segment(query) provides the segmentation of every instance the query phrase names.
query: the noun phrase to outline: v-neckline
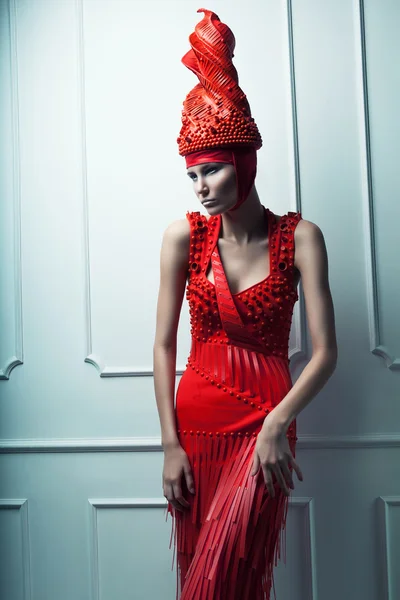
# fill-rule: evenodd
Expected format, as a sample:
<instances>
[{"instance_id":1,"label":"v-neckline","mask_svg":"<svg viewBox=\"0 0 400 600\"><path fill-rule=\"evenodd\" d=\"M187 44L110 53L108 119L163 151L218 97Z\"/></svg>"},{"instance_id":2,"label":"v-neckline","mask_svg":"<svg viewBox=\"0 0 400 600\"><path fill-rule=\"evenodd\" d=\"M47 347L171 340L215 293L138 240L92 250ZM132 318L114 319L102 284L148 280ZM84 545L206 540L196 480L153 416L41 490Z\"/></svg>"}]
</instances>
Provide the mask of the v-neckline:
<instances>
[{"instance_id":1,"label":"v-neckline","mask_svg":"<svg viewBox=\"0 0 400 600\"><path fill-rule=\"evenodd\" d=\"M239 292L232 293L226 274L224 266L218 248L218 242L222 219L221 214L217 215L217 222L215 230L215 244L213 249L217 254L224 272L225 278L232 297L239 296L261 285L266 283L272 274L272 250L271 246L272 222L272 218L274 218L274 213L263 206L264 210L264 214L267 218L267 234L269 258L269 274L262 280ZM215 283L211 281L207 278L207 274L211 261L208 261L204 274L205 279L215 290Z\"/></svg>"}]
</instances>

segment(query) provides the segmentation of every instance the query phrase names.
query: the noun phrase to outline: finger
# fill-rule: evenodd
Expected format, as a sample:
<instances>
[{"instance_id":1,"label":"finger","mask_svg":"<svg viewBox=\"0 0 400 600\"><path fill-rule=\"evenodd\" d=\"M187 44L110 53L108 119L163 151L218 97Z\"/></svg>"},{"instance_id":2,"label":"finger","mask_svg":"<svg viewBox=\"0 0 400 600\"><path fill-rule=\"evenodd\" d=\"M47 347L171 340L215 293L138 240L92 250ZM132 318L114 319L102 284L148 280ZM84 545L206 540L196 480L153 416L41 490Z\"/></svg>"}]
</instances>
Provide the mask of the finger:
<instances>
[{"instance_id":1,"label":"finger","mask_svg":"<svg viewBox=\"0 0 400 600\"><path fill-rule=\"evenodd\" d=\"M192 472L190 468L191 467L187 468L184 467L184 473L187 487L190 492L194 494L195 492L194 480Z\"/></svg>"},{"instance_id":2,"label":"finger","mask_svg":"<svg viewBox=\"0 0 400 600\"><path fill-rule=\"evenodd\" d=\"M179 505L180 504L173 499L171 500L170 501L171 505L177 510L182 513L184 512L183 508Z\"/></svg>"},{"instance_id":3,"label":"finger","mask_svg":"<svg viewBox=\"0 0 400 600\"><path fill-rule=\"evenodd\" d=\"M272 466L272 467L277 479L279 485L287 496L288 495L290 493L283 475L281 470L280 463L278 463Z\"/></svg>"},{"instance_id":4,"label":"finger","mask_svg":"<svg viewBox=\"0 0 400 600\"><path fill-rule=\"evenodd\" d=\"M253 476L258 472L260 464L260 460L257 452L256 450L254 451L253 464L252 469L250 474Z\"/></svg>"},{"instance_id":5,"label":"finger","mask_svg":"<svg viewBox=\"0 0 400 600\"><path fill-rule=\"evenodd\" d=\"M168 502L177 510L181 512L184 512L183 507L177 500L174 495L173 490L172 484L167 484L166 486L167 492L165 495L167 498Z\"/></svg>"},{"instance_id":6,"label":"finger","mask_svg":"<svg viewBox=\"0 0 400 600\"><path fill-rule=\"evenodd\" d=\"M181 487L179 483L175 483L174 485L173 483L173 491L175 500L183 507L186 508L190 507L190 505L183 496L182 494Z\"/></svg>"},{"instance_id":7,"label":"finger","mask_svg":"<svg viewBox=\"0 0 400 600\"><path fill-rule=\"evenodd\" d=\"M293 458L292 460L292 464L297 476L300 481L303 481L303 475L299 465L297 463Z\"/></svg>"},{"instance_id":8,"label":"finger","mask_svg":"<svg viewBox=\"0 0 400 600\"><path fill-rule=\"evenodd\" d=\"M287 484L288 484L290 488L294 489L294 486L292 476L289 465L285 462L281 463L281 468Z\"/></svg>"},{"instance_id":9,"label":"finger","mask_svg":"<svg viewBox=\"0 0 400 600\"><path fill-rule=\"evenodd\" d=\"M169 502L172 495L172 491L168 483L164 482L163 487L163 492L165 497Z\"/></svg>"},{"instance_id":10,"label":"finger","mask_svg":"<svg viewBox=\"0 0 400 600\"><path fill-rule=\"evenodd\" d=\"M261 465L264 477L265 482L270 496L273 497L275 496L275 491L273 485L272 477L270 472L267 466L265 465Z\"/></svg>"},{"instance_id":11,"label":"finger","mask_svg":"<svg viewBox=\"0 0 400 600\"><path fill-rule=\"evenodd\" d=\"M171 484L165 484L164 489L164 495L170 504L176 509L182 512L183 512L183 510L181 506L176 501L173 495L172 488Z\"/></svg>"}]
</instances>

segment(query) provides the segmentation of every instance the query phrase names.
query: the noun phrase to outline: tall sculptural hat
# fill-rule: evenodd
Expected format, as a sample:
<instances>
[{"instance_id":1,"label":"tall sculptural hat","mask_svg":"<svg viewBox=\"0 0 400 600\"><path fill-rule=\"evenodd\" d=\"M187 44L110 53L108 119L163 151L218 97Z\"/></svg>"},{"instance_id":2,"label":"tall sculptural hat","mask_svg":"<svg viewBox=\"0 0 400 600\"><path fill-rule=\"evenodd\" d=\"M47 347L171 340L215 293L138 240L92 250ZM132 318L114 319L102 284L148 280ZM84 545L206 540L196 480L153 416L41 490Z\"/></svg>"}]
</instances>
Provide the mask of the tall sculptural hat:
<instances>
[{"instance_id":1,"label":"tall sculptural hat","mask_svg":"<svg viewBox=\"0 0 400 600\"><path fill-rule=\"evenodd\" d=\"M259 149L263 143L257 126L252 116L247 97L239 85L237 71L232 62L235 46L235 38L231 30L213 11L201 8L196 12L203 12L205 17L195 26L195 30L189 37L191 48L182 58L183 64L197 75L199 82L187 95L183 103L182 118L182 126L177 140L181 157L202 150L222 147L249 148Z\"/></svg>"},{"instance_id":2,"label":"tall sculptural hat","mask_svg":"<svg viewBox=\"0 0 400 600\"><path fill-rule=\"evenodd\" d=\"M235 46L235 38L229 27L220 21L219 17L212 11L205 9L198 9L205 14L203 18L195 27L195 31L189 37L191 48L182 59L183 64L196 74L200 82L187 94L183 104L181 130L178 138L179 154L185 157L187 168L201 163L212 162L230 163L234 165L236 175L238 196L236 204L231 210L235 210L243 204L249 195L254 182L257 170L257 151L262 145L262 139L251 112L247 97L239 86L237 71L232 62Z\"/></svg>"}]
</instances>

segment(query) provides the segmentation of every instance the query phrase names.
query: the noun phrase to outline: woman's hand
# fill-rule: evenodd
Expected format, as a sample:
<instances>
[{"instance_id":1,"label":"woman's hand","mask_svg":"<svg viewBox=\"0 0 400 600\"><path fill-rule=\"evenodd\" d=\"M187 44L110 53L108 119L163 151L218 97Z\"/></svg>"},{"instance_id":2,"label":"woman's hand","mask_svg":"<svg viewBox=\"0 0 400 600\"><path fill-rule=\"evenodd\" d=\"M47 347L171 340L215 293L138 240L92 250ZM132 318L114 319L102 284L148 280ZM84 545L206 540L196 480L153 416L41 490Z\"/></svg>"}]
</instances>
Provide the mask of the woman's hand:
<instances>
[{"instance_id":1,"label":"woman's hand","mask_svg":"<svg viewBox=\"0 0 400 600\"><path fill-rule=\"evenodd\" d=\"M258 435L253 457L253 466L250 474L253 476L257 474L261 465L264 475L265 483L271 497L275 497L272 475L274 473L278 483L287 496L289 494L289 488L294 489L292 474L289 468L290 463L296 472L298 479L303 482L303 476L300 468L296 462L290 449L288 440L284 431L265 424Z\"/></svg>"},{"instance_id":2,"label":"woman's hand","mask_svg":"<svg viewBox=\"0 0 400 600\"><path fill-rule=\"evenodd\" d=\"M182 474L184 474L187 487L191 493L195 493L193 477L191 468L187 454L179 444L165 449L164 454L163 483L163 487L164 495L171 504L178 510L183 512L183 508L187 508L191 506L185 499L182 494L181 482Z\"/></svg>"}]
</instances>

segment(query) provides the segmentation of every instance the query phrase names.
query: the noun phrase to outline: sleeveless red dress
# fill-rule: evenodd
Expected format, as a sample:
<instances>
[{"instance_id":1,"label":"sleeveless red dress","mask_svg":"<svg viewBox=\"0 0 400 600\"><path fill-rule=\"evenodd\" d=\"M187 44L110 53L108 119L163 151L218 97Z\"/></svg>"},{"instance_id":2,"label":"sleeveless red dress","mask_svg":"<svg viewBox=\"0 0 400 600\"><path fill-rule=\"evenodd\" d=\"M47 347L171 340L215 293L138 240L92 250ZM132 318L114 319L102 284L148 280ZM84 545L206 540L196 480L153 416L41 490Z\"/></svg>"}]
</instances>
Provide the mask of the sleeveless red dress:
<instances>
[{"instance_id":1,"label":"sleeveless red dress","mask_svg":"<svg viewBox=\"0 0 400 600\"><path fill-rule=\"evenodd\" d=\"M285 396L293 385L289 369L288 346L294 304L298 299L294 278L294 231L302 213L289 212L282 216L278 224L272 211L264 208L269 243L270 273L264 280L238 293L231 294L220 258L217 244L221 222L221 215L206 217L197 212L186 213L190 224L190 252L188 282L186 294L189 304L192 342L187 364L177 389L175 411L179 441L189 458L194 478L195 494L190 493L182 475L182 494L191 505L181 513L168 502L166 510L172 517L171 545L173 537L177 556L177 595L182 600L269 600L272 585L276 597L273 573L283 545L286 564L286 539L284 535L289 497L285 495L273 474L275 497L270 497L261 468L255 477L250 476L256 439L266 416ZM287 437L294 457L297 438L295 418L287 429ZM211 260L215 284L205 278Z\"/></svg>"}]
</instances>

